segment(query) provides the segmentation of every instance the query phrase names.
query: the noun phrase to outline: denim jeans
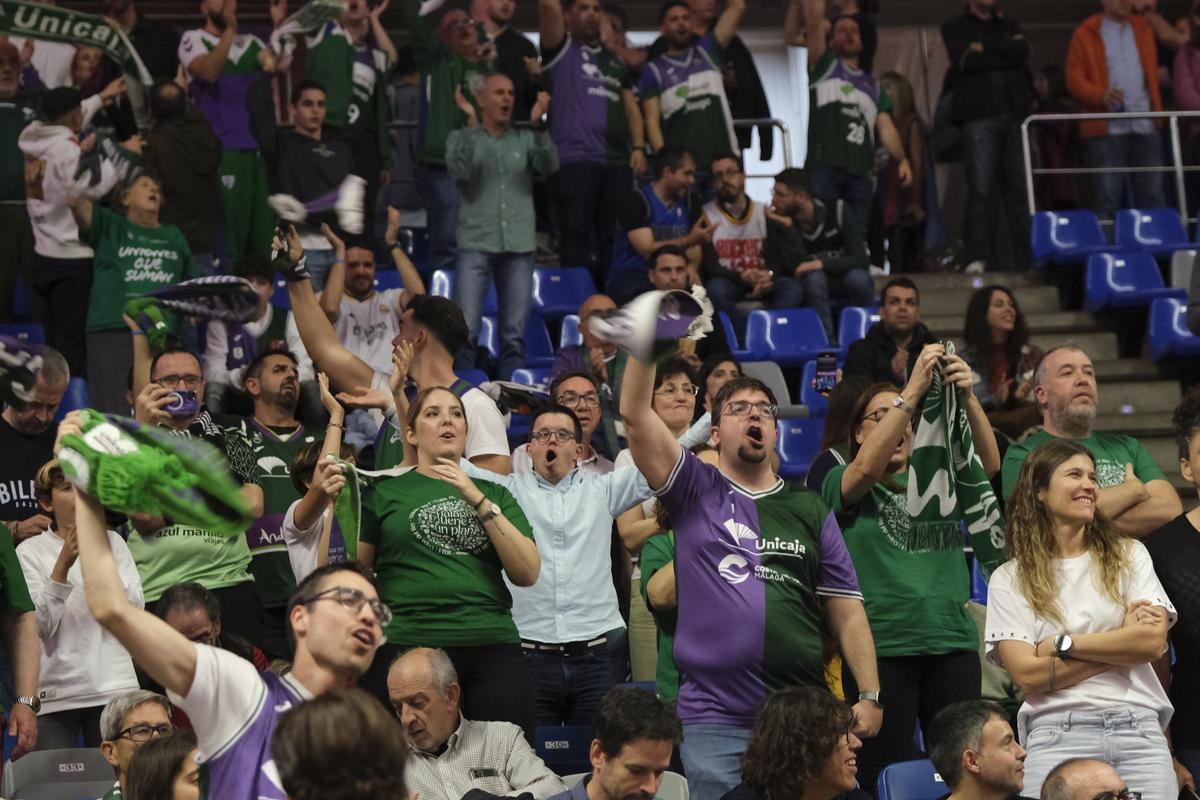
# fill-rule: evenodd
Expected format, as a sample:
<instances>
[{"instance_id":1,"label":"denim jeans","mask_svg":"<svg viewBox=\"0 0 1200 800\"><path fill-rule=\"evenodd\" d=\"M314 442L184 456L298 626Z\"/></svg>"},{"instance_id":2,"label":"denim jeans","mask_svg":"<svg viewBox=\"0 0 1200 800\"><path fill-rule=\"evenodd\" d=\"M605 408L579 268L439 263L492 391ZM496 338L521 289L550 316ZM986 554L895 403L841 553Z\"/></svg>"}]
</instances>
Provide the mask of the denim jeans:
<instances>
[{"instance_id":1,"label":"denim jeans","mask_svg":"<svg viewBox=\"0 0 1200 800\"><path fill-rule=\"evenodd\" d=\"M875 302L875 291L873 281L867 269L857 268L848 271L840 276L832 276L824 270L813 270L797 279L776 276L777 291L782 281L795 288L789 289L790 308L808 307L816 312L830 340L834 340L835 334L832 318L831 297L836 296L843 299L850 305L869 306Z\"/></svg>"},{"instance_id":2,"label":"denim jeans","mask_svg":"<svg viewBox=\"0 0 1200 800\"><path fill-rule=\"evenodd\" d=\"M994 264L993 224L995 203L998 198L1003 200L1007 227L1012 243L1014 266L1018 269L1028 269L1031 263L1029 214L1022 177L1024 167L1018 120L1005 114L965 122L963 126L963 156L968 192L965 220L965 261L972 262L977 260Z\"/></svg>"},{"instance_id":3,"label":"denim jeans","mask_svg":"<svg viewBox=\"0 0 1200 800\"><path fill-rule=\"evenodd\" d=\"M1127 167L1162 166L1161 145L1158 132L1147 134L1126 134L1086 138L1089 166L1106 170L1093 175L1097 214L1103 219L1111 219L1122 204L1127 186L1132 186L1134 205L1139 208L1153 208L1166 206L1163 184L1164 174L1159 172L1127 173L1116 170Z\"/></svg>"},{"instance_id":4,"label":"denim jeans","mask_svg":"<svg viewBox=\"0 0 1200 800\"><path fill-rule=\"evenodd\" d=\"M1115 768L1131 791L1141 792L1144 800L1176 800L1178 791L1167 741L1160 727L1157 714L1149 710L1114 704L1105 709L1086 712L1041 713L1029 722L1024 744L1027 754L1023 797L1037 797L1048 774L1056 765L1069 758L1082 757L1102 760Z\"/></svg>"},{"instance_id":5,"label":"denim jeans","mask_svg":"<svg viewBox=\"0 0 1200 800\"><path fill-rule=\"evenodd\" d=\"M597 709L605 694L614 686L607 643L589 648L580 654L565 654L541 651L525 650L524 654L535 696L535 703L538 726L591 726Z\"/></svg>"},{"instance_id":6,"label":"denim jeans","mask_svg":"<svg viewBox=\"0 0 1200 800\"><path fill-rule=\"evenodd\" d=\"M456 232L458 220L460 199L457 183L444 166L438 165L419 164L417 170L417 183L427 211L429 242L429 264L431 270L453 266L456 252Z\"/></svg>"},{"instance_id":7,"label":"denim jeans","mask_svg":"<svg viewBox=\"0 0 1200 800\"><path fill-rule=\"evenodd\" d=\"M311 277L311 281L314 293L322 290L335 260L335 250L329 249L327 250L306 250L305 255L306 266Z\"/></svg>"},{"instance_id":8,"label":"denim jeans","mask_svg":"<svg viewBox=\"0 0 1200 800\"><path fill-rule=\"evenodd\" d=\"M861 231L865 234L868 229L874 189L872 178L855 174L840 168L828 167L810 167L809 172L813 193L817 198L827 201L842 200L849 206Z\"/></svg>"},{"instance_id":9,"label":"denim jeans","mask_svg":"<svg viewBox=\"0 0 1200 800\"><path fill-rule=\"evenodd\" d=\"M714 277L705 282L705 287L716 309L727 313L733 322L737 331L744 333L747 312L738 307L737 303L744 299L749 288L746 284L723 277ZM770 309L788 309L802 307L804 297L804 290L799 279L786 276L776 276L774 292L763 300Z\"/></svg>"},{"instance_id":10,"label":"denim jeans","mask_svg":"<svg viewBox=\"0 0 1200 800\"><path fill-rule=\"evenodd\" d=\"M495 281L499 314L498 326L500 353L497 378L508 381L513 370L523 367L525 354L524 331L530 310L533 285L534 253L487 253L459 248L457 255L457 269L454 293L454 299L463 312L469 331L468 342L455 357L455 369L474 369L476 364L476 342L481 324L482 311L488 288Z\"/></svg>"},{"instance_id":11,"label":"denim jeans","mask_svg":"<svg viewBox=\"0 0 1200 800\"><path fill-rule=\"evenodd\" d=\"M683 729L683 741L679 750L686 775L691 800L718 800L741 782L740 756L745 752L751 729L729 725L715 724L684 724Z\"/></svg>"},{"instance_id":12,"label":"denim jeans","mask_svg":"<svg viewBox=\"0 0 1200 800\"><path fill-rule=\"evenodd\" d=\"M563 163L553 178L553 188L560 224L560 262L565 266L586 266L591 270L597 286L602 286L607 277L612 251L616 220L616 205L626 197L634 186L632 171L627 165L612 165L590 162Z\"/></svg>"}]
</instances>

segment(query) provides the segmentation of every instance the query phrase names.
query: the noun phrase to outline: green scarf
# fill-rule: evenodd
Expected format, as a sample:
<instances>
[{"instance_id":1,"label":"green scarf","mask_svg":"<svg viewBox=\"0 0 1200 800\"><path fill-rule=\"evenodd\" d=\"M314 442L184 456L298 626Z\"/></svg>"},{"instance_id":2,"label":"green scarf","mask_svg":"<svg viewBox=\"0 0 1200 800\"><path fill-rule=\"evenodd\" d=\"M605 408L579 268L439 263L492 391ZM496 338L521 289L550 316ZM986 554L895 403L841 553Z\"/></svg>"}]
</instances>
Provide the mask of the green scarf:
<instances>
[{"instance_id":1,"label":"green scarf","mask_svg":"<svg viewBox=\"0 0 1200 800\"><path fill-rule=\"evenodd\" d=\"M361 507L363 491L383 479L398 476L410 471L414 467L399 467L383 470L364 470L331 454L322 457L332 458L341 466L347 483L339 493L334 504L334 516L340 527L345 544L348 559L357 559L357 546L361 530Z\"/></svg>"},{"instance_id":2,"label":"green scarf","mask_svg":"<svg viewBox=\"0 0 1200 800\"><path fill-rule=\"evenodd\" d=\"M1004 561L1004 521L991 484L975 449L966 409L965 390L959 388L946 392L939 366L934 369L932 384L926 396L914 437L908 472L907 509L914 522L914 534L938 540L953 536L962 521L966 524L970 541L985 578ZM944 342L947 354L955 353L952 343Z\"/></svg>"},{"instance_id":3,"label":"green scarf","mask_svg":"<svg viewBox=\"0 0 1200 800\"><path fill-rule=\"evenodd\" d=\"M141 513L167 517L174 522L229 536L243 536L253 519L222 454L207 442L145 426L132 419L84 409L81 435L71 434L64 437L59 457L65 476L80 490L94 497L106 508L125 514Z\"/></svg>"}]
</instances>

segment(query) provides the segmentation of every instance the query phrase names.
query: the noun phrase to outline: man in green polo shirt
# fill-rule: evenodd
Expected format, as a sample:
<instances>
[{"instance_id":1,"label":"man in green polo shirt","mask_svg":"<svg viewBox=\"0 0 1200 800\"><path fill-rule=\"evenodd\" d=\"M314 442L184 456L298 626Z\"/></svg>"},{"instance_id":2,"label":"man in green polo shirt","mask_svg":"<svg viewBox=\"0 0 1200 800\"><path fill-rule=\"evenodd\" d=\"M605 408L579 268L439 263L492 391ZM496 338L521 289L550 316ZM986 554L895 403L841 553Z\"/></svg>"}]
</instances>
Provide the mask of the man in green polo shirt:
<instances>
[{"instance_id":1,"label":"man in green polo shirt","mask_svg":"<svg viewBox=\"0 0 1200 800\"><path fill-rule=\"evenodd\" d=\"M1099 486L1098 505L1124 534L1141 538L1182 514L1182 507L1178 495L1142 444L1134 438L1126 435L1092 431L1099 401L1094 365L1088 355L1075 346L1065 345L1046 352L1034 376L1034 394L1043 416L1043 428L1007 449L1002 468L1003 492L1007 499L1013 494L1024 458L1039 445L1056 437L1074 440L1090 450L1096 461L1096 480Z\"/></svg>"}]
</instances>

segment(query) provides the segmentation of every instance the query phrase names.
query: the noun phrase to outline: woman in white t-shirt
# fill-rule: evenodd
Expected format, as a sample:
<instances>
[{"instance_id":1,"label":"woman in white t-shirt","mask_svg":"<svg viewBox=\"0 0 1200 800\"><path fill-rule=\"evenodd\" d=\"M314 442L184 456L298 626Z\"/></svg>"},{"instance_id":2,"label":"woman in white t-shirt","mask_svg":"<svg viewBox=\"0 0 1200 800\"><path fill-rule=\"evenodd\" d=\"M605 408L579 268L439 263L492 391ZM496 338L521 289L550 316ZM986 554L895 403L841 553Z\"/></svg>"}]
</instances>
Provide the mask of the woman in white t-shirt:
<instances>
[{"instance_id":1,"label":"woman in white t-shirt","mask_svg":"<svg viewBox=\"0 0 1200 800\"><path fill-rule=\"evenodd\" d=\"M1147 800L1175 800L1179 791L1164 730L1174 709L1150 665L1166 651L1167 631L1177 614L1156 576L1149 555L1141 542L1120 536L1098 505L1094 458L1086 448L1069 440L1057 439L1039 446L1025 459L1008 510L1007 537L1010 560L991 575L986 630L988 657L1004 666L1027 698L1018 713L1019 736L1027 751L1023 796L1037 797L1049 770L1070 757L1102 759L1115 767L1130 788Z\"/></svg>"}]
</instances>

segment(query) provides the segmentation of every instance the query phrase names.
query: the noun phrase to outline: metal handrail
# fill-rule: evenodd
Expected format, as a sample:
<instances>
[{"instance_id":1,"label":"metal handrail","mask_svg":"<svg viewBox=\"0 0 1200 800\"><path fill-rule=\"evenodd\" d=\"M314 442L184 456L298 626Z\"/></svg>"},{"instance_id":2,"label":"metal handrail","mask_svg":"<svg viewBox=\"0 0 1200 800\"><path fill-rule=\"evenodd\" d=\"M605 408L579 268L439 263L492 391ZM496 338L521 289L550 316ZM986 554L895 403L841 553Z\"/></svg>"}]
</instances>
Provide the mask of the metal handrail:
<instances>
[{"instance_id":1,"label":"metal handrail","mask_svg":"<svg viewBox=\"0 0 1200 800\"><path fill-rule=\"evenodd\" d=\"M1147 112L1105 112L1038 114L1031 115L1022 122L1021 132L1027 200L1030 214L1037 212L1033 179L1035 175L1074 174L1094 174L1100 172L1142 173L1149 172L1173 172L1179 213L1184 221L1189 219L1183 173L1200 171L1200 166L1187 167L1183 163L1179 127L1179 119L1200 119L1200 111L1152 111ZM1158 167L1124 167L1111 169L1088 167L1066 168L1032 168L1031 149L1029 130L1031 124L1050 122L1073 122L1087 120L1131 120L1136 119L1165 119L1169 121L1172 164Z\"/></svg>"}]
</instances>

